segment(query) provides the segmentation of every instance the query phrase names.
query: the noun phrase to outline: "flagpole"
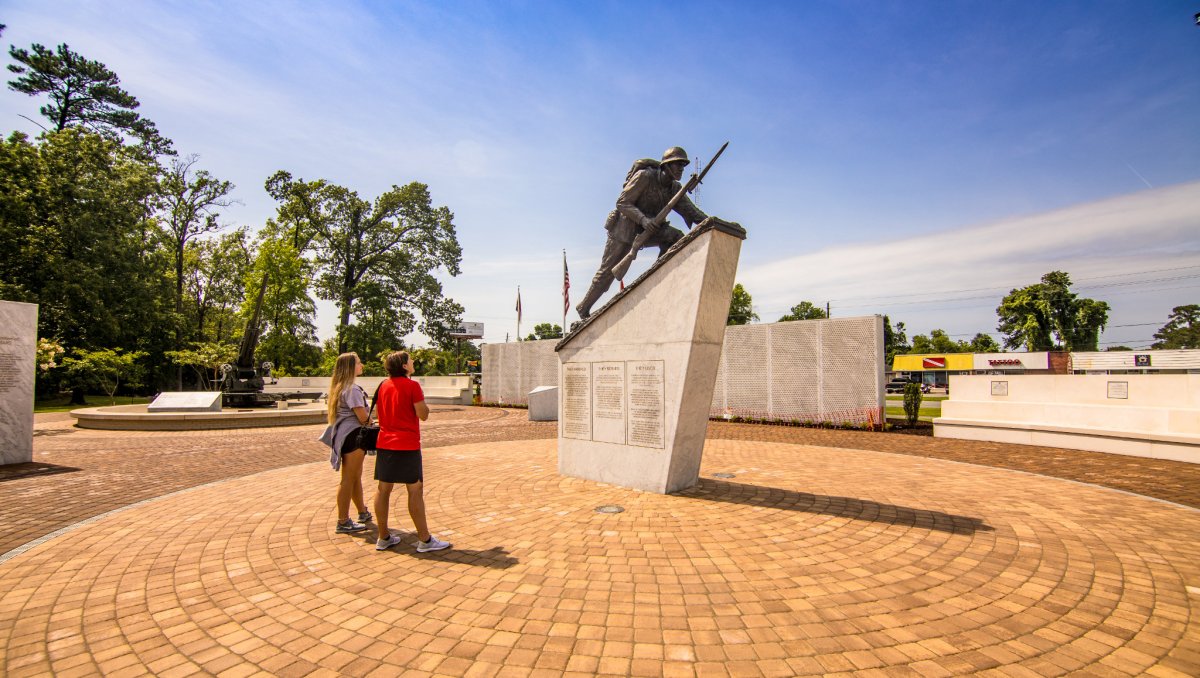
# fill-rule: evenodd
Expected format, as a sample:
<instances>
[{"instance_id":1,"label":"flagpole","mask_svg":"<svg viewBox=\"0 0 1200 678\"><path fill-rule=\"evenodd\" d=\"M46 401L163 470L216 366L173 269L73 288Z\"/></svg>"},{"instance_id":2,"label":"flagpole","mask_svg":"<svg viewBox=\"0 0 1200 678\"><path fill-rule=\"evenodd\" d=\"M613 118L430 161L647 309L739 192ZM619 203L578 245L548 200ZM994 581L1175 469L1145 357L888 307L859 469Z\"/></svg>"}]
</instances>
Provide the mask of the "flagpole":
<instances>
[{"instance_id":1,"label":"flagpole","mask_svg":"<svg viewBox=\"0 0 1200 678\"><path fill-rule=\"evenodd\" d=\"M562 326L564 337L567 332L567 316L569 304L569 276L565 251L563 248L564 289L563 292L564 297Z\"/></svg>"},{"instance_id":2,"label":"flagpole","mask_svg":"<svg viewBox=\"0 0 1200 678\"><path fill-rule=\"evenodd\" d=\"M517 318L516 339L517 343L521 341L521 332L520 328L521 318L521 307L520 288L518 284L517 305L516 304Z\"/></svg>"}]
</instances>

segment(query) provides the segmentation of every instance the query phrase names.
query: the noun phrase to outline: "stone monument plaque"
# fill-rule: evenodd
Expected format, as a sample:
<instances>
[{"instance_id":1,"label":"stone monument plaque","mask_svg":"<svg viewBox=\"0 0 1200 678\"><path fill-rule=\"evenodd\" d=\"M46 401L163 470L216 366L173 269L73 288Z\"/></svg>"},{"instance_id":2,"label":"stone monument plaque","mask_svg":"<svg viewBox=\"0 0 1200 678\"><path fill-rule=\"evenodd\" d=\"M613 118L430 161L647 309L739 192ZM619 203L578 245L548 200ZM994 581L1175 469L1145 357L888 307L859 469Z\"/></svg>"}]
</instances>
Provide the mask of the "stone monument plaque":
<instances>
[{"instance_id":1,"label":"stone monument plaque","mask_svg":"<svg viewBox=\"0 0 1200 678\"><path fill-rule=\"evenodd\" d=\"M221 392L209 391L200 392L163 392L151 403L147 407L147 412L220 412L222 396Z\"/></svg>"},{"instance_id":2,"label":"stone monument plaque","mask_svg":"<svg viewBox=\"0 0 1200 678\"><path fill-rule=\"evenodd\" d=\"M563 387L561 391L561 403L562 413L560 417L562 435L567 438L591 440L592 431L591 396L591 367L589 363L569 363L563 365L562 373Z\"/></svg>"},{"instance_id":3,"label":"stone monument plaque","mask_svg":"<svg viewBox=\"0 0 1200 678\"><path fill-rule=\"evenodd\" d=\"M625 362L596 362L591 364L592 368L593 409L592 414L592 441L624 444L626 435Z\"/></svg>"},{"instance_id":4,"label":"stone monument plaque","mask_svg":"<svg viewBox=\"0 0 1200 678\"><path fill-rule=\"evenodd\" d=\"M628 363L629 402L628 439L630 445L662 449L664 446L664 412L665 408L664 379L664 361L632 361Z\"/></svg>"},{"instance_id":5,"label":"stone monument plaque","mask_svg":"<svg viewBox=\"0 0 1200 678\"><path fill-rule=\"evenodd\" d=\"M17 302L0 301L0 464L26 463L32 461L33 410L37 335L37 305Z\"/></svg>"}]
</instances>

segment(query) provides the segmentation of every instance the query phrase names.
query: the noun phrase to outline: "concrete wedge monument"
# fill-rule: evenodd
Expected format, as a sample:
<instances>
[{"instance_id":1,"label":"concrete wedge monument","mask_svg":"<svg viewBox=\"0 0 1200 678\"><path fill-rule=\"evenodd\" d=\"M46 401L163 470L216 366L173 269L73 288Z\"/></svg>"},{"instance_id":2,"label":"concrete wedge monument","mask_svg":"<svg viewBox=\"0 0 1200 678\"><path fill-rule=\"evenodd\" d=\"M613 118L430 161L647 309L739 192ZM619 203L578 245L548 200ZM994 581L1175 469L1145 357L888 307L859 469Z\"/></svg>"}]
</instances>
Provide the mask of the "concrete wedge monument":
<instances>
[{"instance_id":1,"label":"concrete wedge monument","mask_svg":"<svg viewBox=\"0 0 1200 678\"><path fill-rule=\"evenodd\" d=\"M709 216L658 258L645 273L573 329L556 347L560 362L558 467L561 474L659 493L677 492L697 483L709 413L740 250L746 231L738 224Z\"/></svg>"}]
</instances>

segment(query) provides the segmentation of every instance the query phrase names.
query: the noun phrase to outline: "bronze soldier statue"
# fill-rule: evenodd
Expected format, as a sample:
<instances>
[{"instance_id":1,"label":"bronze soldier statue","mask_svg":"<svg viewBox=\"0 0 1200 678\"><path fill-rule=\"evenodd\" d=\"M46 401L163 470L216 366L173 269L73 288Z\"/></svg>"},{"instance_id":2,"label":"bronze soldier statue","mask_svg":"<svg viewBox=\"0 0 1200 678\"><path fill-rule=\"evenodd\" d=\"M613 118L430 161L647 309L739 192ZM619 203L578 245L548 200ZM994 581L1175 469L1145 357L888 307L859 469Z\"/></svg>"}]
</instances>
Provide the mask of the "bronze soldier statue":
<instances>
[{"instance_id":1,"label":"bronze soldier statue","mask_svg":"<svg viewBox=\"0 0 1200 678\"><path fill-rule=\"evenodd\" d=\"M664 152L661 162L639 161L635 164L616 203L616 209L610 212L605 225L608 235L600 267L583 299L576 308L581 319L587 319L594 304L610 287L614 280L613 269L629 254L635 240L643 231L647 235L640 244L641 248L658 246L660 258L684 233L666 222L656 223L654 218L683 188L679 182L689 161L686 151L680 147L673 147ZM684 192L672 208L681 216L689 228L707 218L706 214L694 205Z\"/></svg>"}]
</instances>

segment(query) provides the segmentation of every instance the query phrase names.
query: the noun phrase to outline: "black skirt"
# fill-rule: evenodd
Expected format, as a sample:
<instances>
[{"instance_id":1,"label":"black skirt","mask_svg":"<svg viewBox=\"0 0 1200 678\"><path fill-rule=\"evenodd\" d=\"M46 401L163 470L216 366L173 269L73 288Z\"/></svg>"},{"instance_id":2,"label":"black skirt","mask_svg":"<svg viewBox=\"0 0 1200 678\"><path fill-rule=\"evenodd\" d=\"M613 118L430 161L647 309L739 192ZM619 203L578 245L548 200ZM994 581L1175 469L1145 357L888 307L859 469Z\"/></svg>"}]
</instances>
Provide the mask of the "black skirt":
<instances>
[{"instance_id":1,"label":"black skirt","mask_svg":"<svg viewBox=\"0 0 1200 678\"><path fill-rule=\"evenodd\" d=\"M420 450L394 450L378 449L374 477L377 481L396 483L410 484L423 481L422 455Z\"/></svg>"}]
</instances>

